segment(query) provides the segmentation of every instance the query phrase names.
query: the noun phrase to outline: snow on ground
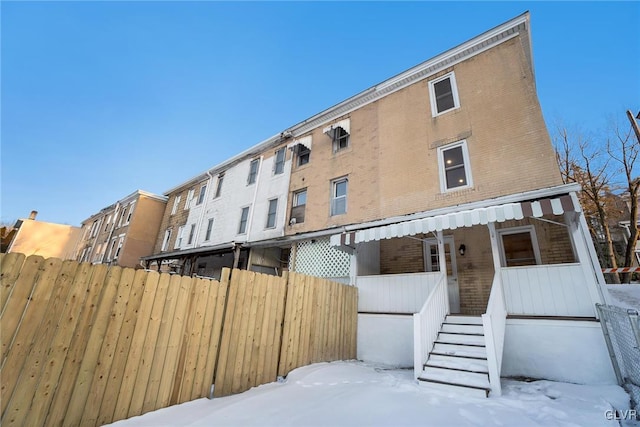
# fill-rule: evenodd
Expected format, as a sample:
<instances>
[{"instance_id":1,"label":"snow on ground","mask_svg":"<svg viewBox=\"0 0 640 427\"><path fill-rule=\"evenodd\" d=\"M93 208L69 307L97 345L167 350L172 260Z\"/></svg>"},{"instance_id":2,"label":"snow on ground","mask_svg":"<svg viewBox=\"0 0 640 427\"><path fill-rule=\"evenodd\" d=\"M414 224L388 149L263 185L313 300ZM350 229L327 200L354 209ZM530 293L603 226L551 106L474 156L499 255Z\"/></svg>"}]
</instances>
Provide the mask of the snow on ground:
<instances>
[{"instance_id":1,"label":"snow on ground","mask_svg":"<svg viewBox=\"0 0 640 427\"><path fill-rule=\"evenodd\" d=\"M607 285L607 288L612 299L612 304L625 308L631 308L640 311L640 284L624 284L622 285Z\"/></svg>"},{"instance_id":2,"label":"snow on ground","mask_svg":"<svg viewBox=\"0 0 640 427\"><path fill-rule=\"evenodd\" d=\"M620 425L610 411L614 408L625 411L629 408L629 398L622 388L615 386L591 386L545 381L526 382L503 380L503 396L485 399L461 396L429 389L414 382L412 370L389 369L353 361L314 364L292 371L284 382L266 384L240 394L211 400L201 399L114 423L115 427L152 426L425 426L572 426L579 427ZM640 424L623 422L626 427Z\"/></svg>"}]
</instances>

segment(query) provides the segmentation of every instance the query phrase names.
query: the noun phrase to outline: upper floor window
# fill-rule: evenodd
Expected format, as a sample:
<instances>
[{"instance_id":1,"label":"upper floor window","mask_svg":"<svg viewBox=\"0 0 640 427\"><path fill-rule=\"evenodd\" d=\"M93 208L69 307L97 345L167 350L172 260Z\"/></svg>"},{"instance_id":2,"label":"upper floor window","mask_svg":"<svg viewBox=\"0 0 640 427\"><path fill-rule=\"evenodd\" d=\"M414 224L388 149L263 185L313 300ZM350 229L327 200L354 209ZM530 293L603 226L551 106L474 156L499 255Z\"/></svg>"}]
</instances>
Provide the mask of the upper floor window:
<instances>
[{"instance_id":1,"label":"upper floor window","mask_svg":"<svg viewBox=\"0 0 640 427\"><path fill-rule=\"evenodd\" d=\"M178 248L181 246L183 238L184 232L184 227L186 226L182 225L184 226L180 226L178 230L175 243L174 248Z\"/></svg>"},{"instance_id":2,"label":"upper floor window","mask_svg":"<svg viewBox=\"0 0 640 427\"><path fill-rule=\"evenodd\" d=\"M224 173L222 173L218 175L218 179L217 184L215 195L214 197L216 198L220 197L221 194L224 177Z\"/></svg>"},{"instance_id":3,"label":"upper floor window","mask_svg":"<svg viewBox=\"0 0 640 427\"><path fill-rule=\"evenodd\" d=\"M178 208L181 200L181 194L174 199L174 203L171 211L171 215L177 214L176 213Z\"/></svg>"},{"instance_id":4,"label":"upper floor window","mask_svg":"<svg viewBox=\"0 0 640 427\"><path fill-rule=\"evenodd\" d=\"M203 202L205 197L207 185L205 184L201 186L200 191L197 202L196 204L199 205Z\"/></svg>"},{"instance_id":5,"label":"upper floor window","mask_svg":"<svg viewBox=\"0 0 640 427\"><path fill-rule=\"evenodd\" d=\"M249 207L244 207L241 212L241 216L238 230L238 234L242 234L246 233L246 229L248 220L249 211Z\"/></svg>"},{"instance_id":6,"label":"upper floor window","mask_svg":"<svg viewBox=\"0 0 640 427\"><path fill-rule=\"evenodd\" d=\"M277 199L271 199L273 200L269 200L268 211L267 215L266 228L274 228L276 224L277 207L278 201Z\"/></svg>"},{"instance_id":7,"label":"upper floor window","mask_svg":"<svg viewBox=\"0 0 640 427\"><path fill-rule=\"evenodd\" d=\"M308 148L302 145L298 145L296 150L297 154L297 166L301 166L306 164L309 163L311 150Z\"/></svg>"},{"instance_id":8,"label":"upper floor window","mask_svg":"<svg viewBox=\"0 0 640 427\"><path fill-rule=\"evenodd\" d=\"M259 165L259 159L254 159L252 162L251 160L249 174L247 182L248 185L255 183L257 178Z\"/></svg>"},{"instance_id":9,"label":"upper floor window","mask_svg":"<svg viewBox=\"0 0 640 427\"><path fill-rule=\"evenodd\" d=\"M303 189L294 193L293 198L290 219L290 224L303 223L305 218L305 211L307 195L307 189Z\"/></svg>"},{"instance_id":10,"label":"upper floor window","mask_svg":"<svg viewBox=\"0 0 640 427\"><path fill-rule=\"evenodd\" d=\"M161 251L165 251L167 248L171 237L172 229L170 228L168 228L165 232L163 239L162 248L161 246Z\"/></svg>"},{"instance_id":11,"label":"upper floor window","mask_svg":"<svg viewBox=\"0 0 640 427\"><path fill-rule=\"evenodd\" d=\"M207 225L206 233L204 241L209 241L211 237L212 228L213 226L214 220L213 218L209 218Z\"/></svg>"},{"instance_id":12,"label":"upper floor window","mask_svg":"<svg viewBox=\"0 0 640 427\"><path fill-rule=\"evenodd\" d=\"M130 204L130 205L127 217L125 224L128 224L131 220L132 216L135 206L136 201L135 203L135 201Z\"/></svg>"},{"instance_id":13,"label":"upper floor window","mask_svg":"<svg viewBox=\"0 0 640 427\"><path fill-rule=\"evenodd\" d=\"M459 108L459 102L457 89L454 72L452 72L429 82L429 87L431 104L432 116L436 116L457 108Z\"/></svg>"},{"instance_id":14,"label":"upper floor window","mask_svg":"<svg viewBox=\"0 0 640 427\"><path fill-rule=\"evenodd\" d=\"M192 201L194 197L195 189L190 189L188 192L187 198L186 198L184 210L188 210L190 208Z\"/></svg>"},{"instance_id":15,"label":"upper floor window","mask_svg":"<svg viewBox=\"0 0 640 427\"><path fill-rule=\"evenodd\" d=\"M472 182L470 170L469 158L466 141L461 141L438 148L438 157L440 178L441 190L443 192L472 186Z\"/></svg>"},{"instance_id":16,"label":"upper floor window","mask_svg":"<svg viewBox=\"0 0 640 427\"><path fill-rule=\"evenodd\" d=\"M275 175L284 173L285 157L285 147L283 147L276 151L275 156L274 169L274 173Z\"/></svg>"},{"instance_id":17,"label":"upper floor window","mask_svg":"<svg viewBox=\"0 0 640 427\"><path fill-rule=\"evenodd\" d=\"M188 240L187 244L191 244L193 241L194 236L195 232L195 224L191 224L190 229Z\"/></svg>"},{"instance_id":18,"label":"upper floor window","mask_svg":"<svg viewBox=\"0 0 640 427\"><path fill-rule=\"evenodd\" d=\"M331 211L330 213L332 216L346 213L347 207L347 190L348 180L346 177L332 181L331 206Z\"/></svg>"},{"instance_id":19,"label":"upper floor window","mask_svg":"<svg viewBox=\"0 0 640 427\"><path fill-rule=\"evenodd\" d=\"M349 138L350 136L348 132L341 127L336 127L333 138L333 148L334 152L339 151L348 147L349 145Z\"/></svg>"}]
</instances>

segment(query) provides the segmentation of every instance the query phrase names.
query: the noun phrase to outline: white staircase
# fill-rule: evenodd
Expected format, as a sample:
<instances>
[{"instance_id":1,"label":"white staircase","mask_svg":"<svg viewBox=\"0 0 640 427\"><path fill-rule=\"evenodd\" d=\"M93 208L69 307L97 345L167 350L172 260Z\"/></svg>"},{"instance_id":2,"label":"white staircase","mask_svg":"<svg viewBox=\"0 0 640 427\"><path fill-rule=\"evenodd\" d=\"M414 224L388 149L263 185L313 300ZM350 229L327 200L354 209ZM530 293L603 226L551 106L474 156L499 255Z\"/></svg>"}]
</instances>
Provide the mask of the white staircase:
<instances>
[{"instance_id":1,"label":"white staircase","mask_svg":"<svg viewBox=\"0 0 640 427\"><path fill-rule=\"evenodd\" d=\"M453 315L447 315L431 351L418 377L421 384L431 388L479 397L487 397L491 390L483 325L481 317Z\"/></svg>"}]
</instances>

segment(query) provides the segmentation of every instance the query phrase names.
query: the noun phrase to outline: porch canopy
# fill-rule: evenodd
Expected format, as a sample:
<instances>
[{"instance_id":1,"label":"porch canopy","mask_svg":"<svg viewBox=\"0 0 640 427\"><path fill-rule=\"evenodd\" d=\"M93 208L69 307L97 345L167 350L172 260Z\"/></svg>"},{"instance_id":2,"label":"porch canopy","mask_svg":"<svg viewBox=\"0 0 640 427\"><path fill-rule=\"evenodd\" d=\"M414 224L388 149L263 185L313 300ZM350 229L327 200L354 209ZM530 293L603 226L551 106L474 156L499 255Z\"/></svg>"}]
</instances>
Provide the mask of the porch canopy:
<instances>
[{"instance_id":1,"label":"porch canopy","mask_svg":"<svg viewBox=\"0 0 640 427\"><path fill-rule=\"evenodd\" d=\"M559 197L508 203L451 212L422 218L396 222L355 231L349 231L331 236L330 242L332 246L350 246L358 243L409 236L478 225L485 225L489 223L502 222L509 220L518 220L528 217L540 218L545 215L560 215L566 212L579 211L581 207L575 206L570 195L566 194Z\"/></svg>"}]
</instances>

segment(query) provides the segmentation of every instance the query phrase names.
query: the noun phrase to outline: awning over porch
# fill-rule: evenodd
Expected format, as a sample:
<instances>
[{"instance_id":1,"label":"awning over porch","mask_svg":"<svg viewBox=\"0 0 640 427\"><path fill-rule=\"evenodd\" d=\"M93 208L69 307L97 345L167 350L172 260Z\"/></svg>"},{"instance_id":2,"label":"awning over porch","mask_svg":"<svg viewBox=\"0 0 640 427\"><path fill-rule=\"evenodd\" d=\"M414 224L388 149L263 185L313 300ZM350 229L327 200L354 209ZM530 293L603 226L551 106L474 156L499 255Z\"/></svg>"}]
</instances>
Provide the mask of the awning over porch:
<instances>
[{"instance_id":1,"label":"awning over porch","mask_svg":"<svg viewBox=\"0 0 640 427\"><path fill-rule=\"evenodd\" d=\"M538 218L547 215L560 215L566 212L579 211L581 207L575 206L570 195L563 195L559 197L503 204L454 212L380 226L356 231L347 232L331 236L330 242L332 246L347 246L359 243L414 235L478 225L485 225L490 222L503 222L509 220L518 220L528 217Z\"/></svg>"}]
</instances>

